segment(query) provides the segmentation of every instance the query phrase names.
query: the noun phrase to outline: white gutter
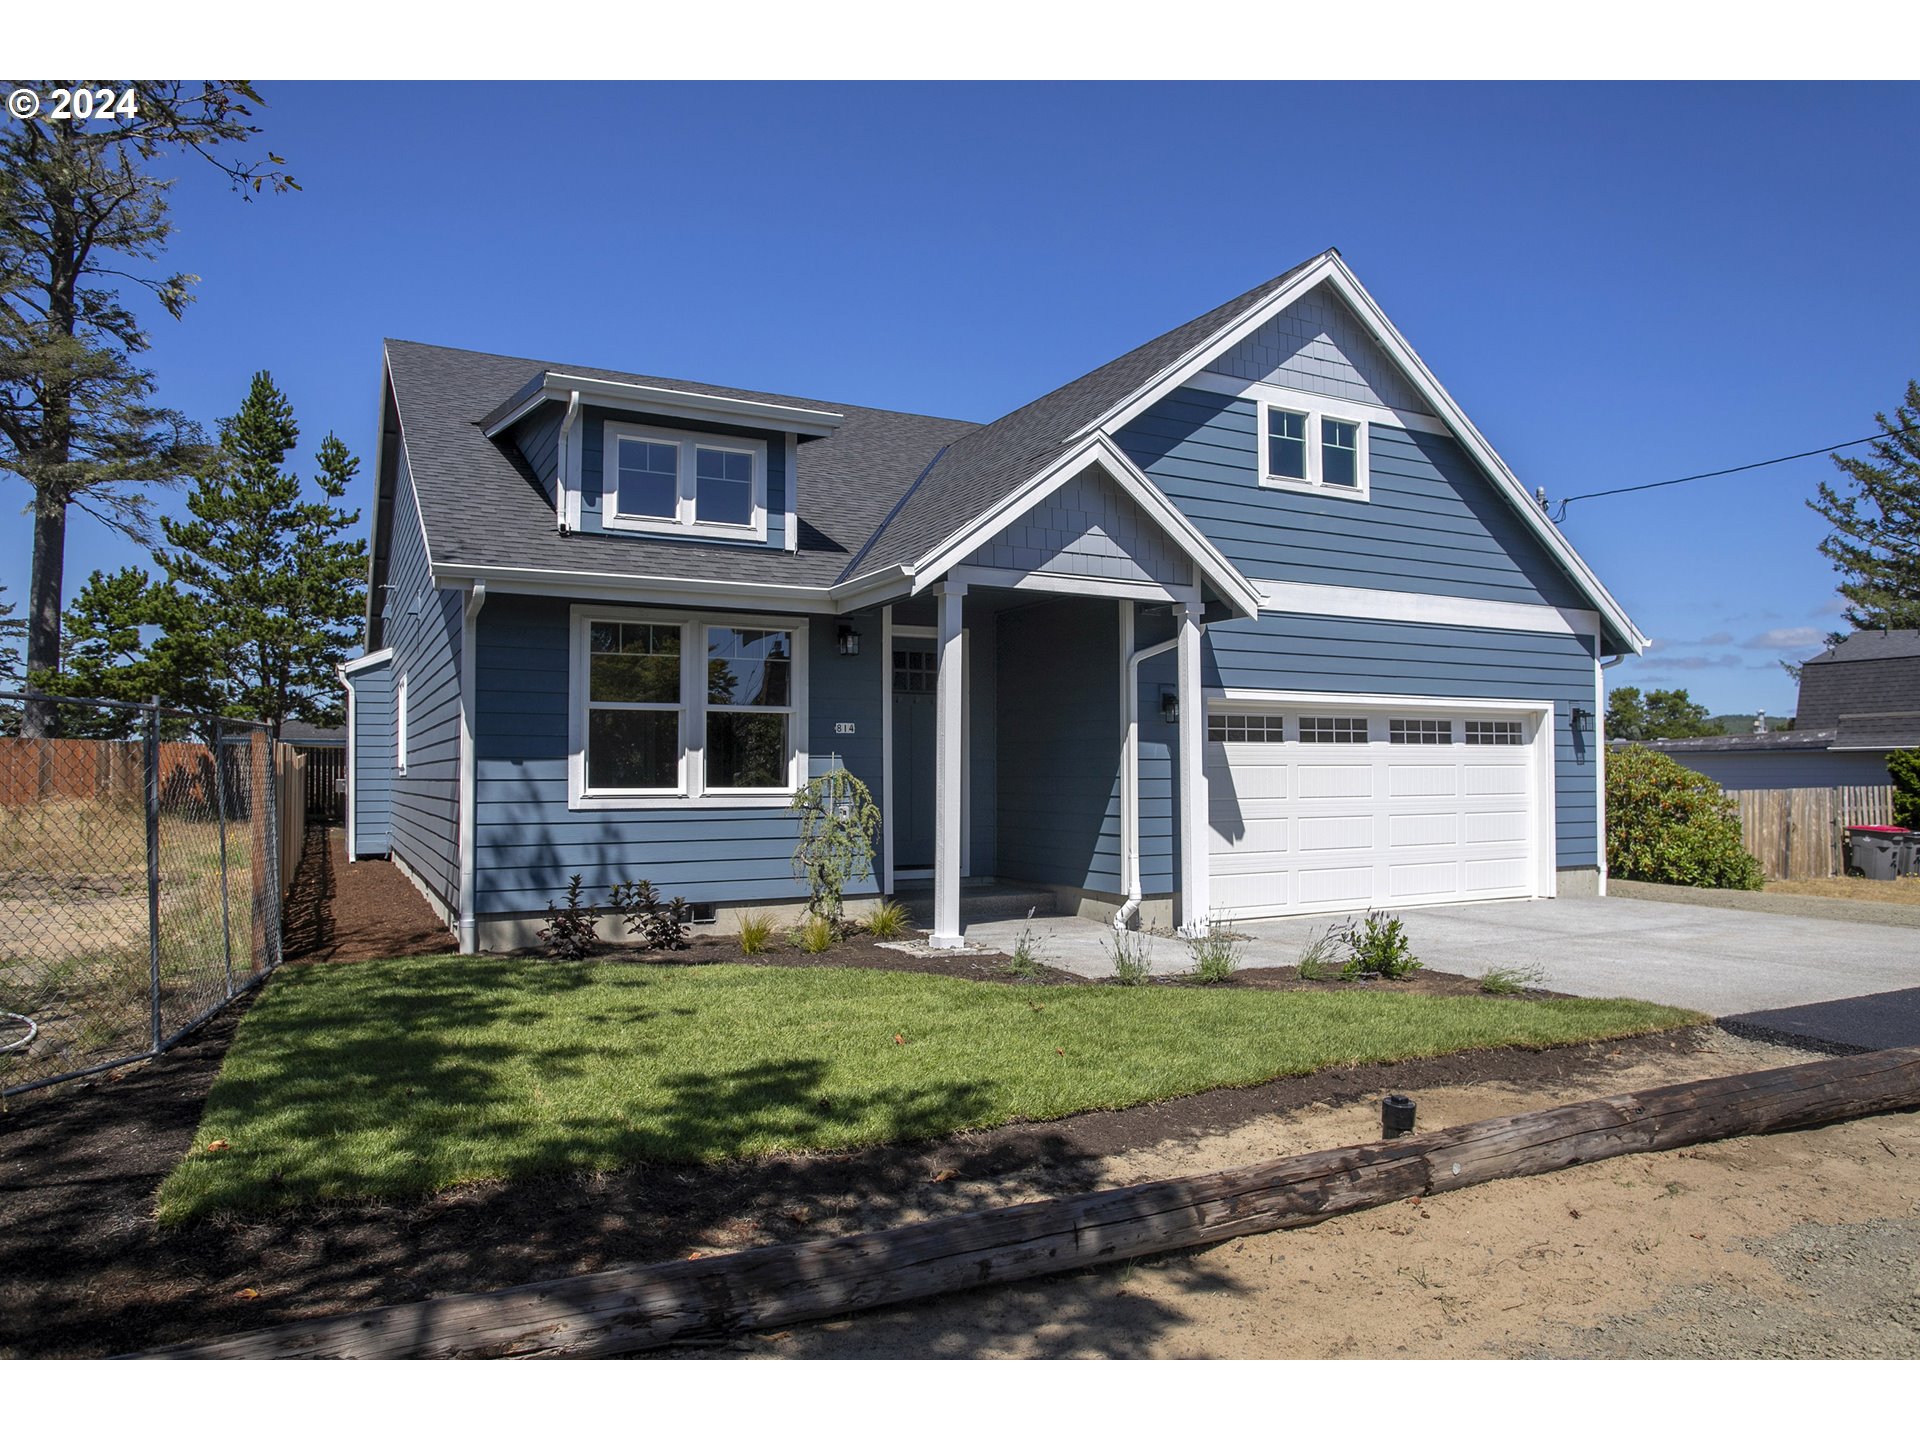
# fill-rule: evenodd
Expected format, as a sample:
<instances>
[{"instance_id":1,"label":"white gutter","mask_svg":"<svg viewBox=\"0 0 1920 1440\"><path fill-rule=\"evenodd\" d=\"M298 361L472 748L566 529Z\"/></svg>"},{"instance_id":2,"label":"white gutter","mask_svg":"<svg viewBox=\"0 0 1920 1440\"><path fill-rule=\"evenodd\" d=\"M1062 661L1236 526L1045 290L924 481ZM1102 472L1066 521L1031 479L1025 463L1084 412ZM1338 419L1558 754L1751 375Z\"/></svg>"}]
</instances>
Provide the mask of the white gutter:
<instances>
[{"instance_id":1,"label":"white gutter","mask_svg":"<svg viewBox=\"0 0 1920 1440\"><path fill-rule=\"evenodd\" d=\"M484 582L476 582L468 593L463 608L462 664L460 679L460 735L459 768L457 936L461 954L475 954L477 934L475 862L477 771L474 733L477 659L476 646L477 617L485 602L488 590Z\"/></svg>"},{"instance_id":2,"label":"white gutter","mask_svg":"<svg viewBox=\"0 0 1920 1440\"><path fill-rule=\"evenodd\" d=\"M582 408L581 393L576 389L571 391L558 436L557 457L554 492L557 528L563 533L568 529L568 501L571 472L569 465L569 447L570 435Z\"/></svg>"},{"instance_id":3,"label":"white gutter","mask_svg":"<svg viewBox=\"0 0 1920 1440\"><path fill-rule=\"evenodd\" d=\"M1123 740L1121 806L1121 852L1123 881L1127 889L1126 900L1112 918L1115 930L1125 930L1141 905L1142 897L1139 833L1139 667L1144 661L1178 648L1178 635L1143 650L1133 651L1133 605L1122 601L1120 630L1123 657Z\"/></svg>"}]
</instances>

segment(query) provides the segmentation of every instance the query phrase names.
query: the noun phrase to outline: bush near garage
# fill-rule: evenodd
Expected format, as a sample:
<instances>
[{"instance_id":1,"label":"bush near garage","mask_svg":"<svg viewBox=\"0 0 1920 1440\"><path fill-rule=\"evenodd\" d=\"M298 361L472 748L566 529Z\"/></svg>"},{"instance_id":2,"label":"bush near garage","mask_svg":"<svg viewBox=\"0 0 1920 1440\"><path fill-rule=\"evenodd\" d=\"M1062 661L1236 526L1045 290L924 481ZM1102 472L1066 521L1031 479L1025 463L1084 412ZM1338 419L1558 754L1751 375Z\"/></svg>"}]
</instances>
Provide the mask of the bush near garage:
<instances>
[{"instance_id":1,"label":"bush near garage","mask_svg":"<svg viewBox=\"0 0 1920 1440\"><path fill-rule=\"evenodd\" d=\"M1894 824L1911 829L1920 828L1920 749L1906 749L1892 752L1888 757L1889 776L1894 788L1893 804Z\"/></svg>"},{"instance_id":2,"label":"bush near garage","mask_svg":"<svg viewBox=\"0 0 1920 1440\"><path fill-rule=\"evenodd\" d=\"M1661 753L1642 746L1630 746L1606 755L1607 850L1609 873L1617 878L1703 888L1758 890L1765 884L1760 864L1744 849L1737 810L1716 782Z\"/></svg>"}]
</instances>

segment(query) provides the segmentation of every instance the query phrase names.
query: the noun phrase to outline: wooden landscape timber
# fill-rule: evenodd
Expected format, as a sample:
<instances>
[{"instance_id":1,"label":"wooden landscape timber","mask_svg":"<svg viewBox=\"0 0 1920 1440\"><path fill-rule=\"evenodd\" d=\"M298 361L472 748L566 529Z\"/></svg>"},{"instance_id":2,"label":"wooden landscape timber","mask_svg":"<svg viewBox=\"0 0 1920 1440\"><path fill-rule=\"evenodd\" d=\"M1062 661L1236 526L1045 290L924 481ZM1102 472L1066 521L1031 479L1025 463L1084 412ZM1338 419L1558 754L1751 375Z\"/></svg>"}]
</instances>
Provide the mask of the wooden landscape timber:
<instances>
[{"instance_id":1,"label":"wooden landscape timber","mask_svg":"<svg viewBox=\"0 0 1920 1440\"><path fill-rule=\"evenodd\" d=\"M877 1232L558 1279L482 1294L442 1298L253 1332L153 1352L171 1358L589 1357L628 1354L686 1341L816 1320L993 1283L1020 1280L1300 1225L1381 1204L1623 1155L1829 1123L1920 1105L1920 1046L1661 1087L1463 1125L1400 1140L1338 1148L1224 1171L959 1215Z\"/></svg>"}]
</instances>

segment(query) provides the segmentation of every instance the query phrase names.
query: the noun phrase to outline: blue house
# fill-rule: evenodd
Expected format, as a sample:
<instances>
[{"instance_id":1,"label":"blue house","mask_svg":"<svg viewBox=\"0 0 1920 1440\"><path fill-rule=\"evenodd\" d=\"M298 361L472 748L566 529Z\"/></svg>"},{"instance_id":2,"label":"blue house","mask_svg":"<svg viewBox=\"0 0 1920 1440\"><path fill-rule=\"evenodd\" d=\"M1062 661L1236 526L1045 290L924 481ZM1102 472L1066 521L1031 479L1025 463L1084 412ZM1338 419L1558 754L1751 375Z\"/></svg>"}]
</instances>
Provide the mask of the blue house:
<instances>
[{"instance_id":1,"label":"blue house","mask_svg":"<svg viewBox=\"0 0 1920 1440\"><path fill-rule=\"evenodd\" d=\"M1063 911L1152 925L1483 899L1602 893L1600 663L1646 641L1333 250L1326 252L987 425L402 342L387 343L366 655L349 664L352 855L392 857L471 950L526 944L574 871L594 890L642 876L725 927L743 911L797 906L790 795L808 777L841 765L868 785L885 817L875 890L931 884L934 944L960 944L963 889L992 879L1047 890Z\"/></svg>"}]
</instances>

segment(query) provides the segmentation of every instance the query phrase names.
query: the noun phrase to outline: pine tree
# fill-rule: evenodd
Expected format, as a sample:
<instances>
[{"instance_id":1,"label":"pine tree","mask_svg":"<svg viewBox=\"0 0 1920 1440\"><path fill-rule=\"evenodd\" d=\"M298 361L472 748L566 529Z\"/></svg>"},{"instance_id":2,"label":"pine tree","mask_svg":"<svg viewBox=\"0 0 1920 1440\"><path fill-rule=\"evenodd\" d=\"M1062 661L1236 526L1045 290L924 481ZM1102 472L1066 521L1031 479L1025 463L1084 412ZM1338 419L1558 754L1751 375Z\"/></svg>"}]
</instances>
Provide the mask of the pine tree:
<instances>
[{"instance_id":1,"label":"pine tree","mask_svg":"<svg viewBox=\"0 0 1920 1440\"><path fill-rule=\"evenodd\" d=\"M1843 490L1822 481L1817 499L1807 503L1834 528L1818 549L1831 560L1842 577L1836 591L1848 602L1844 617L1854 629L1920 627L1920 382L1908 381L1903 402L1890 418L1882 412L1874 417L1886 434L1871 445L1871 459L1832 456L1835 465L1848 477Z\"/></svg>"},{"instance_id":2,"label":"pine tree","mask_svg":"<svg viewBox=\"0 0 1920 1440\"><path fill-rule=\"evenodd\" d=\"M15 605L0 597L0 689L15 689L24 677L24 662L18 647L24 638L26 626L24 620L14 618ZM0 596L4 595L6 587L0 584Z\"/></svg>"},{"instance_id":3,"label":"pine tree","mask_svg":"<svg viewBox=\"0 0 1920 1440\"><path fill-rule=\"evenodd\" d=\"M60 671L32 671L33 688L45 694L145 704L156 698L169 707L202 711L217 709L220 696L211 679L218 666L210 638L188 624L168 626L170 592L141 569L130 566L110 574L96 569L65 611L62 629L63 654ZM139 718L131 712L61 705L60 732L69 737L129 738L138 733ZM168 733L184 732L183 725L168 723Z\"/></svg>"},{"instance_id":4,"label":"pine tree","mask_svg":"<svg viewBox=\"0 0 1920 1440\"><path fill-rule=\"evenodd\" d=\"M240 411L222 423L217 462L196 481L187 498L188 520L162 519L167 546L156 553L170 583L157 602L159 620L169 637L191 633L209 640L220 706L225 713L267 720L277 732L287 719L337 725L344 709L335 669L357 638L364 610L366 549L364 540L341 538L360 517L338 506L359 464L337 437L329 433L318 448L315 483L323 499L305 500L301 478L284 466L300 435L292 407L266 371L256 373Z\"/></svg>"},{"instance_id":5,"label":"pine tree","mask_svg":"<svg viewBox=\"0 0 1920 1440\"><path fill-rule=\"evenodd\" d=\"M202 436L181 414L153 403L154 376L136 362L149 340L120 288L142 288L174 319L182 316L198 276L153 270L172 232L166 199L170 181L144 168L163 153L196 155L213 163L242 194L296 187L276 155L259 161L231 158L232 147L257 136L247 103L260 101L247 82L94 81L137 96L137 114L79 122L43 116L0 125L0 473L11 473L31 487L34 536L26 619L27 670L58 670L67 518L74 506L139 539L150 535L149 489L177 482L203 458ZM27 704L24 733L47 734L59 708ZM60 81L16 81L5 84L46 93Z\"/></svg>"}]
</instances>

